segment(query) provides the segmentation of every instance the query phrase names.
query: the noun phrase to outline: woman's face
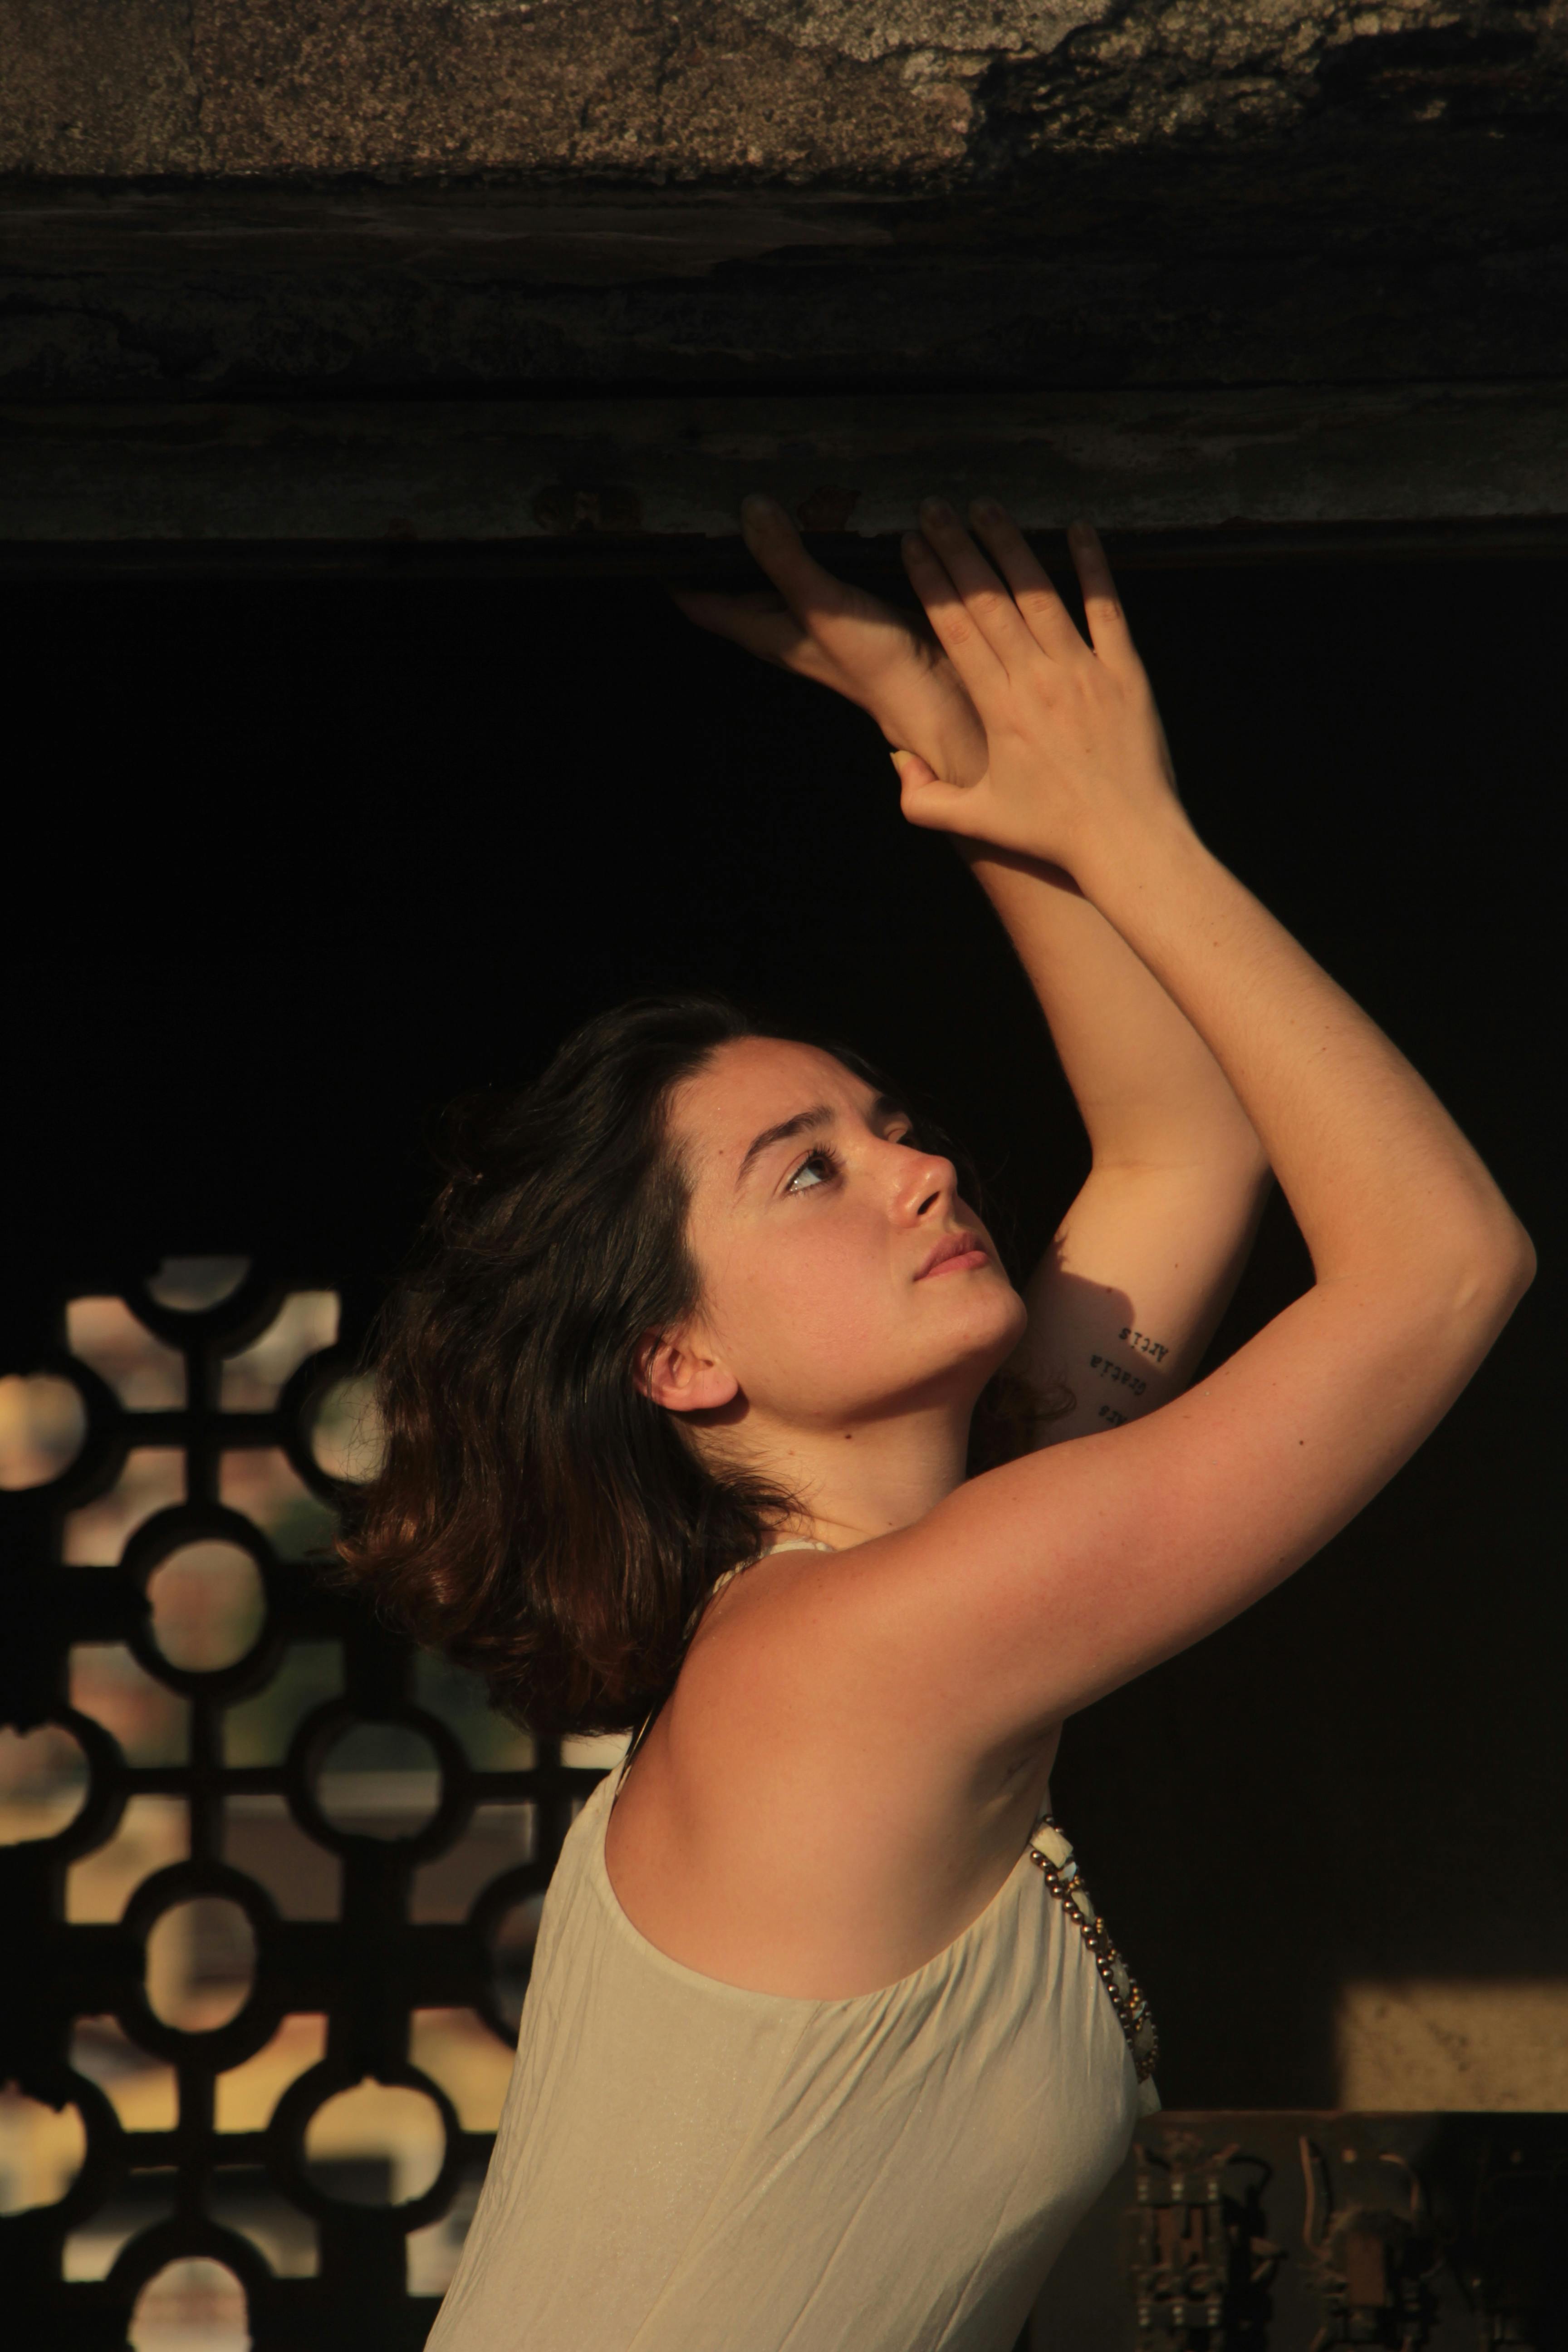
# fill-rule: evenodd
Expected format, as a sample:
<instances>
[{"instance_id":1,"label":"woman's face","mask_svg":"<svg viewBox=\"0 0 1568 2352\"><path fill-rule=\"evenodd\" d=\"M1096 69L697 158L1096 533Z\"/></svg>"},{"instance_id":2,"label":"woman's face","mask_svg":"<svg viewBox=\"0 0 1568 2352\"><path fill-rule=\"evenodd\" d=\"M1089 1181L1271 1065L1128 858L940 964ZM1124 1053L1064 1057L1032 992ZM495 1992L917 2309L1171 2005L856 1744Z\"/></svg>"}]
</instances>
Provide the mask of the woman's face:
<instances>
[{"instance_id":1,"label":"woman's face","mask_svg":"<svg viewBox=\"0 0 1568 2352\"><path fill-rule=\"evenodd\" d=\"M705 1067L676 1091L672 1127L692 1185L689 1238L701 1276L702 1303L689 1331L742 1407L781 1427L823 1427L944 1402L966 1410L1021 1335L1026 1317L984 1224L958 1196L954 1166L914 1143L910 1118L826 1053L795 1042L743 1038L721 1046Z\"/></svg>"}]
</instances>

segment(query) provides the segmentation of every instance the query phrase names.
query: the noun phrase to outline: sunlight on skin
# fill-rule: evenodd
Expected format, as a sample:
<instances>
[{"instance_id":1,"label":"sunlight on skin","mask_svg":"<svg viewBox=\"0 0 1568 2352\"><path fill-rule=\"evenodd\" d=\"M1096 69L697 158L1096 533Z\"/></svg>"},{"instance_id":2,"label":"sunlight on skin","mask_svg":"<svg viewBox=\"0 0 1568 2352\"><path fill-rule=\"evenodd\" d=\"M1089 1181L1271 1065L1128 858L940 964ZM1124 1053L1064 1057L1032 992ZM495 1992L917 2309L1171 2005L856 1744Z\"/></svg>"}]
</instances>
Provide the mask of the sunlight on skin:
<instances>
[{"instance_id":1,"label":"sunlight on skin","mask_svg":"<svg viewBox=\"0 0 1568 2352\"><path fill-rule=\"evenodd\" d=\"M694 1186L689 1231L702 1278L703 1305L679 1332L657 1337L645 1365L654 1400L682 1414L700 1448L772 1474L807 1500L811 1523L799 1531L842 1548L913 1523L963 1481L972 1410L983 1386L1022 1336L1026 1312L980 1218L959 1199L952 1163L915 1145L906 1115L879 1107L869 1086L821 1050L789 1041L757 1038L731 1042L679 1091L674 1114ZM827 1115L806 1132L778 1137L742 1170L753 1139L815 1108ZM957 1240L972 1245L930 1266L938 1245Z\"/></svg>"}]
</instances>

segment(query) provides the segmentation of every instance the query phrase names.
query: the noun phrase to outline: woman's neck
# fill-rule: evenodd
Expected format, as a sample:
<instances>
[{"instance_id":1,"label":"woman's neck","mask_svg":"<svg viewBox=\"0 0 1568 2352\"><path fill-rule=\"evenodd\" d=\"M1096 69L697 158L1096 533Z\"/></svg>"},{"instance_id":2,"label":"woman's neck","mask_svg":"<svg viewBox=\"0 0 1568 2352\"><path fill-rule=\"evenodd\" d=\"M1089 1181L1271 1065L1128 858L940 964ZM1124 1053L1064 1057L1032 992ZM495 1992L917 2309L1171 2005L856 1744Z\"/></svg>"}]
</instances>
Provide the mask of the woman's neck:
<instances>
[{"instance_id":1,"label":"woman's neck","mask_svg":"<svg viewBox=\"0 0 1568 2352\"><path fill-rule=\"evenodd\" d=\"M847 1427L768 1431L751 1427L727 1433L721 1458L726 1467L744 1466L799 1497L802 1508L779 1533L807 1537L842 1549L913 1524L958 1486L965 1477L970 1413L943 1405Z\"/></svg>"}]
</instances>

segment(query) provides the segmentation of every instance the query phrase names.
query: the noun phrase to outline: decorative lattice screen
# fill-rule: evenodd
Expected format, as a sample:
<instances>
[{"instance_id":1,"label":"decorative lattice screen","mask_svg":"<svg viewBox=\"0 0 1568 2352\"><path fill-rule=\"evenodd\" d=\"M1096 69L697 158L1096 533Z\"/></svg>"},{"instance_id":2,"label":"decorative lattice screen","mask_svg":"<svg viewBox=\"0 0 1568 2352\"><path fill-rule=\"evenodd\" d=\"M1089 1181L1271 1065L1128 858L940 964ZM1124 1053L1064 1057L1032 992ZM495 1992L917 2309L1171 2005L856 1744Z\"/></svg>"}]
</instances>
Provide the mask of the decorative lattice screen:
<instances>
[{"instance_id":1,"label":"decorative lattice screen","mask_svg":"<svg viewBox=\"0 0 1568 2352\"><path fill-rule=\"evenodd\" d=\"M620 1744L533 1741L490 1713L471 1680L416 1654L323 1584L315 1568L345 1478L363 1474L374 1441L335 1294L272 1279L237 1260L169 1261L152 1280L62 1307L58 1352L0 1386L0 1526L5 1547L0 1747L0 2289L7 2341L29 2347L245 2344L304 2352L420 2346L451 2270L499 2116L542 1893L571 1818Z\"/></svg>"}]
</instances>

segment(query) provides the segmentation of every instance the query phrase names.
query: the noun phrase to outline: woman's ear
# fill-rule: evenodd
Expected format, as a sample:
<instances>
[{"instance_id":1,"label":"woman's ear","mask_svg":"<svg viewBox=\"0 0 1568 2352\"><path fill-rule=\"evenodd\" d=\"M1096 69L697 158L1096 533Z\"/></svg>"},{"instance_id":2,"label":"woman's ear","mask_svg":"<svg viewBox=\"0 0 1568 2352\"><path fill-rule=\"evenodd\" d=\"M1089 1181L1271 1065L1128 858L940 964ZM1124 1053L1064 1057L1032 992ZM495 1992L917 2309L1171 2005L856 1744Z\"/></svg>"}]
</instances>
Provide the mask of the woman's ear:
<instances>
[{"instance_id":1,"label":"woman's ear","mask_svg":"<svg viewBox=\"0 0 1568 2352\"><path fill-rule=\"evenodd\" d=\"M634 1376L637 1388L657 1404L676 1412L698 1412L716 1409L731 1402L738 1393L739 1381L697 1343L695 1334L684 1328L675 1332L649 1331L643 1336L635 1360Z\"/></svg>"}]
</instances>

